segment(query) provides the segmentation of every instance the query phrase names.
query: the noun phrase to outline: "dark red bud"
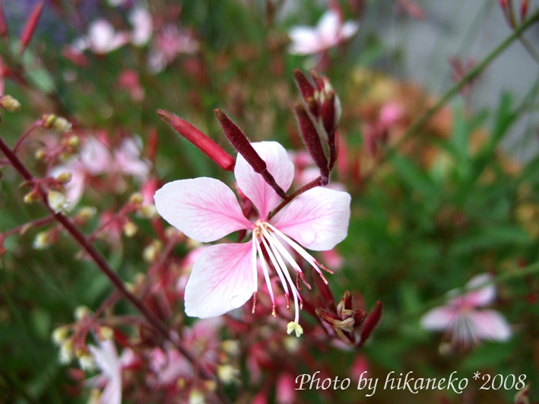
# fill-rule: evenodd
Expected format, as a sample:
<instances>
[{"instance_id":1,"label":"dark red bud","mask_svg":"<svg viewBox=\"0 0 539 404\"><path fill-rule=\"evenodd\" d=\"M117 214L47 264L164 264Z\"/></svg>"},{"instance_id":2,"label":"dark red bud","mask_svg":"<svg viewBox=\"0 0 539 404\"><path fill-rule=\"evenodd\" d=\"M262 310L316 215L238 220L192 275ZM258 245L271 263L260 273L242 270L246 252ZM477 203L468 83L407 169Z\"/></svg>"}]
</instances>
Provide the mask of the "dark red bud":
<instances>
[{"instance_id":1,"label":"dark red bud","mask_svg":"<svg viewBox=\"0 0 539 404\"><path fill-rule=\"evenodd\" d=\"M528 7L529 1L527 0L522 0L520 6L520 15L522 20L524 20L526 18L528 11Z\"/></svg>"},{"instance_id":2,"label":"dark red bud","mask_svg":"<svg viewBox=\"0 0 539 404\"><path fill-rule=\"evenodd\" d=\"M318 90L319 91L323 91L325 86L324 83L323 77L317 72L315 70L311 70L310 73L311 77L315 84Z\"/></svg>"},{"instance_id":3,"label":"dark red bud","mask_svg":"<svg viewBox=\"0 0 539 404\"><path fill-rule=\"evenodd\" d=\"M302 96L306 103L310 100L314 98L315 89L303 73L298 69L294 69L294 77L299 90Z\"/></svg>"},{"instance_id":4,"label":"dark red bud","mask_svg":"<svg viewBox=\"0 0 539 404\"><path fill-rule=\"evenodd\" d=\"M286 194L277 183L274 178L268 170L265 162L257 153L246 136L236 124L220 109L215 109L214 112L216 117L219 121L225 135L232 145L245 159L252 167L254 171L262 175L265 180L277 193L282 198L286 198Z\"/></svg>"},{"instance_id":5,"label":"dark red bud","mask_svg":"<svg viewBox=\"0 0 539 404\"><path fill-rule=\"evenodd\" d=\"M335 93L332 91L326 94L327 96L322 105L321 111L321 115L324 128L331 142L331 137L333 137L337 122L336 123L335 108Z\"/></svg>"},{"instance_id":6,"label":"dark red bud","mask_svg":"<svg viewBox=\"0 0 539 404\"><path fill-rule=\"evenodd\" d=\"M177 132L192 143L222 168L229 171L233 171L234 163L234 158L226 152L210 138L194 126L170 112L163 110L158 110L157 114Z\"/></svg>"},{"instance_id":7,"label":"dark red bud","mask_svg":"<svg viewBox=\"0 0 539 404\"><path fill-rule=\"evenodd\" d=\"M381 301L377 301L374 308L368 315L366 319L360 335L360 344L363 345L368 339L378 324L381 318L383 309L383 305Z\"/></svg>"},{"instance_id":8,"label":"dark red bud","mask_svg":"<svg viewBox=\"0 0 539 404\"><path fill-rule=\"evenodd\" d=\"M8 27L6 21L4 12L2 8L1 1L0 4L0 36L3 37L8 37Z\"/></svg>"},{"instance_id":9,"label":"dark red bud","mask_svg":"<svg viewBox=\"0 0 539 404\"><path fill-rule=\"evenodd\" d=\"M302 105L297 105L295 111L299 126L301 135L306 146L315 163L320 170L323 185L327 185L329 178L328 162L317 131L307 113Z\"/></svg>"},{"instance_id":10,"label":"dark red bud","mask_svg":"<svg viewBox=\"0 0 539 404\"><path fill-rule=\"evenodd\" d=\"M20 38L21 42L20 53L22 54L26 48L32 38L40 18L44 7L44 2L40 2L35 6L27 20L21 34Z\"/></svg>"}]
</instances>

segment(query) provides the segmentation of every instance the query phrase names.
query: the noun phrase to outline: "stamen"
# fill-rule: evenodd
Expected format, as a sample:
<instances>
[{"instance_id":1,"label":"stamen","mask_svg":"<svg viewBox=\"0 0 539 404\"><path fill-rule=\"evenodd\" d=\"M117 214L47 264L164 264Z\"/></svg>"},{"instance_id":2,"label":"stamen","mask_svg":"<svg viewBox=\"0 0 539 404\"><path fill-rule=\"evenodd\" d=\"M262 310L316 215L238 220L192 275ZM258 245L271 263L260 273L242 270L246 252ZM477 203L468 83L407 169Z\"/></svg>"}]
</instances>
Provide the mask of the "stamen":
<instances>
[{"instance_id":1,"label":"stamen","mask_svg":"<svg viewBox=\"0 0 539 404\"><path fill-rule=\"evenodd\" d=\"M274 305L275 305L275 301L274 296L268 271L267 264L262 252L259 244L257 244L257 248L261 263L262 263L263 272L266 282L272 303Z\"/></svg>"},{"instance_id":2,"label":"stamen","mask_svg":"<svg viewBox=\"0 0 539 404\"><path fill-rule=\"evenodd\" d=\"M269 231L263 228L262 228L265 238L266 238L275 245L276 248L278 249L280 253L296 271L298 273L302 273L301 269L297 263L283 245L280 243L278 239L273 236Z\"/></svg>"},{"instance_id":3,"label":"stamen","mask_svg":"<svg viewBox=\"0 0 539 404\"><path fill-rule=\"evenodd\" d=\"M316 259L306 252L301 246L284 234L277 229L269 223L264 223L269 227L282 239L285 241L305 259L315 270L322 278L327 285L327 280L323 276L317 263Z\"/></svg>"},{"instance_id":4,"label":"stamen","mask_svg":"<svg viewBox=\"0 0 539 404\"><path fill-rule=\"evenodd\" d=\"M252 310L252 314L254 314L256 309L257 298L257 294L256 290L253 294Z\"/></svg>"},{"instance_id":5,"label":"stamen","mask_svg":"<svg viewBox=\"0 0 539 404\"><path fill-rule=\"evenodd\" d=\"M252 255L253 277L253 290L257 292L257 282L258 278L257 263L257 252L256 245L258 244L257 235L257 231L258 230L254 229L252 235L253 236L252 241Z\"/></svg>"},{"instance_id":6,"label":"stamen","mask_svg":"<svg viewBox=\"0 0 539 404\"><path fill-rule=\"evenodd\" d=\"M284 292L285 292L285 296L289 296L289 292L287 284L283 276L281 266L277 262L272 250L269 246L266 240L262 236L261 240L265 247L272 264L276 271L283 286ZM287 308L289 308L289 300L287 300Z\"/></svg>"}]
</instances>

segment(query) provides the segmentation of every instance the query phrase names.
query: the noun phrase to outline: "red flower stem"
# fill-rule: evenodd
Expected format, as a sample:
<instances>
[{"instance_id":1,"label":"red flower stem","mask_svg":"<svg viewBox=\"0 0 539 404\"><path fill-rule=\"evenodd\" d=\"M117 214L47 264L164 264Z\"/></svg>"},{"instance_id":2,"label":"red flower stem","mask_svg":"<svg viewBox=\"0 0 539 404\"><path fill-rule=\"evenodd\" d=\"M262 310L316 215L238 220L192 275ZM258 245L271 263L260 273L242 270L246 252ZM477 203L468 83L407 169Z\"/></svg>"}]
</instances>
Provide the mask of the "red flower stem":
<instances>
[{"instance_id":1,"label":"red flower stem","mask_svg":"<svg viewBox=\"0 0 539 404\"><path fill-rule=\"evenodd\" d=\"M321 175L319 177L306 184L299 188L291 194L286 197L269 215L269 219L270 219L295 198L305 192L311 189L322 185L322 180L323 182Z\"/></svg>"},{"instance_id":2,"label":"red flower stem","mask_svg":"<svg viewBox=\"0 0 539 404\"><path fill-rule=\"evenodd\" d=\"M15 145L12 149L13 153L17 153L18 150L27 136L31 134L31 132L41 125L42 121L38 120L32 124L20 137Z\"/></svg>"},{"instance_id":3,"label":"red flower stem","mask_svg":"<svg viewBox=\"0 0 539 404\"><path fill-rule=\"evenodd\" d=\"M169 332L167 328L156 315L147 308L145 304L127 290L122 280L112 269L104 258L91 243L87 240L85 235L73 224L69 218L60 213L55 213L53 209L48 205L46 198L42 198L43 203L48 212L57 220L88 254L103 273L112 283L117 290L142 314L158 333L171 342L182 355L194 365L197 363L196 357L182 345ZM34 177L24 164L10 148L0 135L0 149L23 178L28 181L34 181ZM204 369L200 368L201 376L205 379L213 379L212 375ZM45 195L44 189L39 190Z\"/></svg>"},{"instance_id":4,"label":"red flower stem","mask_svg":"<svg viewBox=\"0 0 539 404\"><path fill-rule=\"evenodd\" d=\"M9 230L4 233L1 234L2 236L7 237L11 236L11 235L19 233L25 229L26 228L32 228L41 227L51 223L55 221L55 219L52 215L47 217L41 218L27 223L14 228Z\"/></svg>"}]
</instances>

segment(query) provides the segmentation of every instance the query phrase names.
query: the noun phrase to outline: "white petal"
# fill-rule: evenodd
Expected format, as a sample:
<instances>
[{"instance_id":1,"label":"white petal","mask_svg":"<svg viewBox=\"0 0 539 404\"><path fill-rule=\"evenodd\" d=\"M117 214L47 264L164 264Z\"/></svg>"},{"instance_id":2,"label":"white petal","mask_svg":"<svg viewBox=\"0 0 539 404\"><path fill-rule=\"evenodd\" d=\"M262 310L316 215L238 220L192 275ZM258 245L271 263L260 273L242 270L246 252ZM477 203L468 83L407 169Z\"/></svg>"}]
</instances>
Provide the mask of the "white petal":
<instances>
[{"instance_id":1,"label":"white petal","mask_svg":"<svg viewBox=\"0 0 539 404\"><path fill-rule=\"evenodd\" d=\"M234 194L230 188L220 181L212 178L201 177L200 178L174 181L166 184L156 192L154 199L157 211L166 221L191 238L200 242L209 242L217 240L235 231L242 229L249 229L254 226L244 217L239 204Z\"/></svg>"},{"instance_id":2,"label":"white petal","mask_svg":"<svg viewBox=\"0 0 539 404\"><path fill-rule=\"evenodd\" d=\"M302 246L312 250L321 251L330 250L347 237L350 214L350 204L351 198L348 193L320 187L316 187L302 194L291 202L282 210L275 215L271 222L276 228L294 239Z\"/></svg>"},{"instance_id":3,"label":"white petal","mask_svg":"<svg viewBox=\"0 0 539 404\"><path fill-rule=\"evenodd\" d=\"M252 244L250 242L241 244L221 244L209 247L199 258L194 266L185 291L185 311L188 316L204 318L218 316L243 305L252 295L255 291L253 286L252 255Z\"/></svg>"},{"instance_id":4,"label":"white petal","mask_svg":"<svg viewBox=\"0 0 539 404\"><path fill-rule=\"evenodd\" d=\"M257 208L262 220L266 219L270 210L277 206L281 198L271 186L267 184L262 175L256 173L246 160L240 155L238 155L235 170L235 174L238 185L243 193L250 199ZM281 144L273 142L264 142L252 143L253 147L259 155L265 162L268 170L272 175L279 186L286 192L291 185L294 175L294 166L288 157L288 154Z\"/></svg>"}]
</instances>

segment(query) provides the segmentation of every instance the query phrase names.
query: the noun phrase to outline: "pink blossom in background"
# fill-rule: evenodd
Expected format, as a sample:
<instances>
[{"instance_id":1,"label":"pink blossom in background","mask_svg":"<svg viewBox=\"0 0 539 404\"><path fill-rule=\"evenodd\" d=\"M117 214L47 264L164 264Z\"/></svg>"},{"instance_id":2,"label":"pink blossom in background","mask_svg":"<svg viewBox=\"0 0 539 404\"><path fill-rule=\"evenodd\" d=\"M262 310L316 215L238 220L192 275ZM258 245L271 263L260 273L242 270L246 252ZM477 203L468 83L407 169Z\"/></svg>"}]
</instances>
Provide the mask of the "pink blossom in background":
<instances>
[{"instance_id":1,"label":"pink blossom in background","mask_svg":"<svg viewBox=\"0 0 539 404\"><path fill-rule=\"evenodd\" d=\"M133 9L129 15L129 20L133 28L131 35L131 43L137 46L142 46L146 45L149 41L152 35L153 31L153 25L152 16L146 8L142 7L137 7Z\"/></svg>"},{"instance_id":2,"label":"pink blossom in background","mask_svg":"<svg viewBox=\"0 0 539 404\"><path fill-rule=\"evenodd\" d=\"M150 163L141 157L141 151L139 143L135 140L131 138L124 139L118 148L111 153L108 147L95 138L91 137L84 142L79 153L79 159L75 158L64 164L55 167L51 170L50 175L55 177L62 173L67 172L71 173L72 177L70 182L66 184L66 195L70 207L75 206L82 197L88 177L104 174L113 174L117 173L132 176L136 179L141 182L145 181L149 173L150 167Z\"/></svg>"},{"instance_id":3,"label":"pink blossom in background","mask_svg":"<svg viewBox=\"0 0 539 404\"><path fill-rule=\"evenodd\" d=\"M112 340L103 340L97 347L90 345L89 348L101 373L87 381L87 384L93 387L97 387L103 389L99 399L99 404L121 404L122 390L122 369L132 364L135 359L133 352L129 349L125 349L121 357L118 357L116 348Z\"/></svg>"},{"instance_id":4,"label":"pink blossom in background","mask_svg":"<svg viewBox=\"0 0 539 404\"><path fill-rule=\"evenodd\" d=\"M162 29L155 35L150 51L148 63L149 69L152 73L157 73L163 70L180 54L192 54L197 52L199 48L199 44L191 30L185 29L179 29L178 27L169 24Z\"/></svg>"},{"instance_id":5,"label":"pink blossom in background","mask_svg":"<svg viewBox=\"0 0 539 404\"><path fill-rule=\"evenodd\" d=\"M355 34L359 28L359 23L352 21L343 22L339 12L330 9L324 13L316 27L302 26L293 27L289 32L289 36L292 41L289 48L290 53L301 55L317 54L337 46Z\"/></svg>"},{"instance_id":6,"label":"pink blossom in background","mask_svg":"<svg viewBox=\"0 0 539 404\"><path fill-rule=\"evenodd\" d=\"M261 250L263 244L287 297L292 294L295 304L295 320L289 324L288 333L295 331L299 337L303 329L298 324L300 295L286 267L285 261L302 277L303 273L287 248L292 248L306 260L320 275L319 263L299 245L318 251L330 250L346 237L350 215L350 195L344 192L318 187L301 194L269 220L268 215L277 205L281 199L259 174L255 172L242 156L238 155L235 170L237 185L256 207L259 214L254 223L246 218L232 190L222 182L211 178L201 178L175 181L167 184L157 191L155 200L158 213L172 225L192 239L201 242L213 242L237 230L250 230L252 239L245 243L227 243L211 246L197 259L187 285L185 295L185 308L187 315L204 318L218 316L243 305L257 291L258 273L256 256L260 258L261 267L275 311L275 299L270 280L268 265ZM252 145L266 163L269 171L284 191L291 186L294 175L294 165L289 159L286 151L278 142L260 142Z\"/></svg>"},{"instance_id":7,"label":"pink blossom in background","mask_svg":"<svg viewBox=\"0 0 539 404\"><path fill-rule=\"evenodd\" d=\"M99 19L91 23L87 35L76 39L73 44L73 48L78 51L82 52L88 49L96 54L105 54L117 49L130 41L130 35L126 32L116 32L113 26L106 19Z\"/></svg>"},{"instance_id":8,"label":"pink blossom in background","mask_svg":"<svg viewBox=\"0 0 539 404\"><path fill-rule=\"evenodd\" d=\"M473 344L477 344L482 340L490 340L505 341L509 339L511 335L510 326L502 315L495 310L479 309L493 302L496 297L495 285L489 284L455 297L455 291L448 292L452 297L445 306L432 309L424 315L421 321L422 326L428 330L444 330L451 335L451 343L457 346L467 347ZM466 288L476 288L490 281L492 277L488 274L482 274L472 278L467 284Z\"/></svg>"}]
</instances>

